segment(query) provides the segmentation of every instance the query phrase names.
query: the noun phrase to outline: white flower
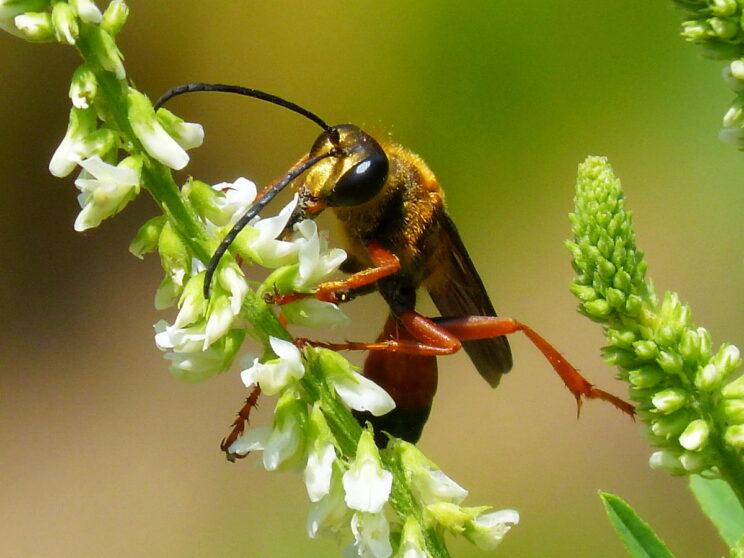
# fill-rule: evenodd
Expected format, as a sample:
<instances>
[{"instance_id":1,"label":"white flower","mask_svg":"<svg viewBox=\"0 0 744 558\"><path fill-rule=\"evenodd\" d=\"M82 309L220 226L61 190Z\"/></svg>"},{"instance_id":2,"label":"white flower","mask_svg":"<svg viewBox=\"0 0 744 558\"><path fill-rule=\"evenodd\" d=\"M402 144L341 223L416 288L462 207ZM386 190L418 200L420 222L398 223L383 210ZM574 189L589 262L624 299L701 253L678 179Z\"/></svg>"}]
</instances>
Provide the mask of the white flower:
<instances>
[{"instance_id":1,"label":"white flower","mask_svg":"<svg viewBox=\"0 0 744 558\"><path fill-rule=\"evenodd\" d=\"M351 548L352 552L351 556L357 556L360 558L389 558L392 554L392 547L390 543L390 536L389 525L384 513L355 513L351 521L351 527L355 540Z\"/></svg>"},{"instance_id":2,"label":"white flower","mask_svg":"<svg viewBox=\"0 0 744 558\"><path fill-rule=\"evenodd\" d=\"M253 451L265 450L266 441L271 433L271 428L267 426L261 427L254 427L240 435L230 446L227 451L228 454L235 455L244 456Z\"/></svg>"},{"instance_id":3,"label":"white flower","mask_svg":"<svg viewBox=\"0 0 744 558\"><path fill-rule=\"evenodd\" d=\"M220 285L230 293L230 306L233 313L238 314L242 308L243 300L248 292L248 285L242 272L236 263L230 261L230 263L222 265L217 275L217 279Z\"/></svg>"},{"instance_id":4,"label":"white flower","mask_svg":"<svg viewBox=\"0 0 744 558\"><path fill-rule=\"evenodd\" d=\"M356 456L349 469L343 476L343 482L345 493L345 500L349 508L359 511L374 513L380 512L389 497L392 485L392 474L382 468L378 449L370 432L365 429L362 434L358 443Z\"/></svg>"},{"instance_id":5,"label":"white flower","mask_svg":"<svg viewBox=\"0 0 744 558\"><path fill-rule=\"evenodd\" d=\"M307 521L307 530L309 538L316 538L321 531L328 531L334 534L347 526L347 519L349 511L345 504L344 497L344 491L341 483L339 470L335 467L331 480L329 492L320 500L311 504Z\"/></svg>"},{"instance_id":6,"label":"white flower","mask_svg":"<svg viewBox=\"0 0 744 558\"><path fill-rule=\"evenodd\" d=\"M203 348L205 350L216 341L224 336L230 329L234 321L236 314L233 310L229 297L224 296L215 296L212 299L208 313L205 331L205 335Z\"/></svg>"},{"instance_id":7,"label":"white flower","mask_svg":"<svg viewBox=\"0 0 744 558\"><path fill-rule=\"evenodd\" d=\"M332 443L328 442L318 448L314 449L309 452L308 458L304 474L304 478L309 498L313 502L317 502L329 493L333 468L333 464L336 458L335 448Z\"/></svg>"},{"instance_id":8,"label":"white flower","mask_svg":"<svg viewBox=\"0 0 744 558\"><path fill-rule=\"evenodd\" d=\"M279 358L262 364L256 359L251 367L241 372L241 377L247 388L257 383L266 395L273 395L281 391L293 381L302 378L305 372L300 351L294 344L274 337L270 337L270 343L273 351Z\"/></svg>"},{"instance_id":9,"label":"white flower","mask_svg":"<svg viewBox=\"0 0 744 558\"><path fill-rule=\"evenodd\" d=\"M189 160L189 156L176 140L167 133L155 116L152 105L145 95L129 87L128 100L128 114L134 133L142 143L146 151L155 159L165 165L176 170L180 170L186 166Z\"/></svg>"},{"instance_id":10,"label":"white flower","mask_svg":"<svg viewBox=\"0 0 744 558\"><path fill-rule=\"evenodd\" d=\"M50 172L56 177L64 177L70 174L81 161L94 155L102 155L113 149L116 143L116 136L111 130L105 129L96 130L96 116L93 109L82 109L72 108L67 131L65 136L53 155L49 165Z\"/></svg>"},{"instance_id":11,"label":"white flower","mask_svg":"<svg viewBox=\"0 0 744 558\"><path fill-rule=\"evenodd\" d=\"M295 263L299 245L295 242L290 242L276 239L285 228L298 202L298 198L296 194L290 203L285 206L276 216L259 220L251 225L250 229L245 230L244 239L240 244L248 253L249 257L265 267L274 268Z\"/></svg>"},{"instance_id":12,"label":"white flower","mask_svg":"<svg viewBox=\"0 0 744 558\"><path fill-rule=\"evenodd\" d=\"M322 362L322 369L326 371L327 377L339 396L353 409L359 411L368 411L375 416L381 416L391 411L395 406L395 402L386 391L370 380L353 370L350 363L340 355L332 351L320 351L318 355Z\"/></svg>"},{"instance_id":13,"label":"white flower","mask_svg":"<svg viewBox=\"0 0 744 558\"><path fill-rule=\"evenodd\" d=\"M187 281L179 302L180 309L173 326L180 328L190 325L200 320L204 317L206 302L203 294L204 272L199 273Z\"/></svg>"},{"instance_id":14,"label":"white flower","mask_svg":"<svg viewBox=\"0 0 744 558\"><path fill-rule=\"evenodd\" d=\"M295 225L295 230L301 234L303 240L299 240L299 275L298 282L295 286L299 290L315 285L327 276L336 271L346 258L346 254L344 250L337 248L328 250L326 239L319 236L316 222L309 220L304 220Z\"/></svg>"},{"instance_id":15,"label":"white flower","mask_svg":"<svg viewBox=\"0 0 744 558\"><path fill-rule=\"evenodd\" d=\"M493 550L498 546L508 531L515 525L519 524L519 515L517 511L509 509L505 509L480 515L466 527L465 536L480 549L485 550Z\"/></svg>"},{"instance_id":16,"label":"white flower","mask_svg":"<svg viewBox=\"0 0 744 558\"><path fill-rule=\"evenodd\" d=\"M140 175L139 171L141 163L137 160L130 157L121 162L117 167L104 162L100 157L95 156L80 162L85 172L75 182L76 187L81 191L78 200L82 209L75 222L74 227L76 231L83 231L97 226L105 219L121 211L139 192Z\"/></svg>"},{"instance_id":17,"label":"white flower","mask_svg":"<svg viewBox=\"0 0 744 558\"><path fill-rule=\"evenodd\" d=\"M221 226L232 225L244 214L254 201L257 195L257 191L255 183L243 177L240 177L232 183L222 182L211 187L220 194L216 196L214 201L220 212L218 222L214 221L216 225Z\"/></svg>"},{"instance_id":18,"label":"white flower","mask_svg":"<svg viewBox=\"0 0 744 558\"><path fill-rule=\"evenodd\" d=\"M275 410L274 427L265 444L263 459L264 468L269 471L277 470L281 465L290 466L304 462L305 427L307 416L306 404L291 390L287 390L281 396Z\"/></svg>"},{"instance_id":19,"label":"white flower","mask_svg":"<svg viewBox=\"0 0 744 558\"><path fill-rule=\"evenodd\" d=\"M191 383L201 381L220 373L226 369L239 345L224 343L219 346L213 346L203 351L205 335L205 324L201 322L191 327L183 328L168 325L165 321L161 320L155 324L155 341L158 348L166 353L165 358L171 362L170 370L172 374L182 381Z\"/></svg>"},{"instance_id":20,"label":"white flower","mask_svg":"<svg viewBox=\"0 0 744 558\"><path fill-rule=\"evenodd\" d=\"M69 0L70 5L73 9L83 21L96 24L101 22L102 18L102 13L92 0Z\"/></svg>"}]
</instances>

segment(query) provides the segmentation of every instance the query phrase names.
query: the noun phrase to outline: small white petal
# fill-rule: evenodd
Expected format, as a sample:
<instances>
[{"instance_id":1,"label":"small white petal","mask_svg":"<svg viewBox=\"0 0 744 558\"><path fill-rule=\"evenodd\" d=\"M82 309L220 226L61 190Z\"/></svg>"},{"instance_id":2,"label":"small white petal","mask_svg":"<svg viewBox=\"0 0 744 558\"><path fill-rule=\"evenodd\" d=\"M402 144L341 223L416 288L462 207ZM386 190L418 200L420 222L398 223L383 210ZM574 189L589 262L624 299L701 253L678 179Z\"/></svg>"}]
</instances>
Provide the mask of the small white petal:
<instances>
[{"instance_id":1,"label":"small white petal","mask_svg":"<svg viewBox=\"0 0 744 558\"><path fill-rule=\"evenodd\" d=\"M300 447L301 437L301 433L295 420L289 417L281 428L275 428L272 432L265 444L263 459L263 463L266 470L271 471L275 470L284 462L294 455Z\"/></svg>"},{"instance_id":2,"label":"small white petal","mask_svg":"<svg viewBox=\"0 0 744 558\"><path fill-rule=\"evenodd\" d=\"M269 340L273 351L279 358L284 359L293 364L301 366L301 354L298 348L291 342L280 339L272 336Z\"/></svg>"},{"instance_id":3,"label":"small white petal","mask_svg":"<svg viewBox=\"0 0 744 558\"><path fill-rule=\"evenodd\" d=\"M351 371L350 375L345 374L332 377L335 390L344 401L348 405L353 409L359 411L368 411L375 416L380 416L386 414L395 408L395 402L386 391L370 380L358 373Z\"/></svg>"},{"instance_id":4,"label":"small white petal","mask_svg":"<svg viewBox=\"0 0 744 558\"><path fill-rule=\"evenodd\" d=\"M204 343L205 350L216 341L224 336L229 330L234 320L235 316L228 298L224 297L216 302L207 319Z\"/></svg>"},{"instance_id":5,"label":"small white petal","mask_svg":"<svg viewBox=\"0 0 744 558\"><path fill-rule=\"evenodd\" d=\"M453 503L459 503L463 501L468 494L468 491L456 483L440 470L422 466L413 471L412 485L418 499L425 505L443 501Z\"/></svg>"},{"instance_id":6,"label":"small white petal","mask_svg":"<svg viewBox=\"0 0 744 558\"><path fill-rule=\"evenodd\" d=\"M255 427L244 433L228 448L228 453L243 456L252 451L256 451L263 450L271 432L271 428L266 425L261 427Z\"/></svg>"},{"instance_id":7,"label":"small white petal","mask_svg":"<svg viewBox=\"0 0 744 558\"><path fill-rule=\"evenodd\" d=\"M148 123L137 119L132 122L132 126L135 133L142 143L146 151L154 158L163 164L173 169L178 170L182 169L189 163L189 157L185 150L167 133L159 122L153 118Z\"/></svg>"},{"instance_id":8,"label":"small white petal","mask_svg":"<svg viewBox=\"0 0 744 558\"><path fill-rule=\"evenodd\" d=\"M316 502L328 494L330 490L333 465L336 458L335 448L332 444L327 443L317 451L313 451L309 453L304 475L305 482L309 498L312 502Z\"/></svg>"}]
</instances>

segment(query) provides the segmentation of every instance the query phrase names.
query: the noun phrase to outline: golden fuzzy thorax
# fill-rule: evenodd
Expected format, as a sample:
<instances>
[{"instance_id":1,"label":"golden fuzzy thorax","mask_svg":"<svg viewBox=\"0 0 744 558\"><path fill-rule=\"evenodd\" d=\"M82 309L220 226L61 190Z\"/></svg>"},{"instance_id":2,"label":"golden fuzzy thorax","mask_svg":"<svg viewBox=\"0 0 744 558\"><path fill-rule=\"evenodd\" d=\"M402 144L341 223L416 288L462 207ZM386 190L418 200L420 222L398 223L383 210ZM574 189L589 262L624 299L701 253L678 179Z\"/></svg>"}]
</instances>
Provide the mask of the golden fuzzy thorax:
<instances>
[{"instance_id":1,"label":"golden fuzzy thorax","mask_svg":"<svg viewBox=\"0 0 744 558\"><path fill-rule=\"evenodd\" d=\"M371 242L377 242L398 256L402 266L401 273L410 276L418 285L430 271L422 264L429 261L436 248L433 243L436 238L437 214L443 208L444 195L433 173L419 156L399 145L385 145L384 149L389 160L390 168L386 182L380 193L370 201L358 206L333 208L339 220L348 253L363 267L371 265L365 246ZM328 179L328 170L337 171L331 164L324 173Z\"/></svg>"}]
</instances>

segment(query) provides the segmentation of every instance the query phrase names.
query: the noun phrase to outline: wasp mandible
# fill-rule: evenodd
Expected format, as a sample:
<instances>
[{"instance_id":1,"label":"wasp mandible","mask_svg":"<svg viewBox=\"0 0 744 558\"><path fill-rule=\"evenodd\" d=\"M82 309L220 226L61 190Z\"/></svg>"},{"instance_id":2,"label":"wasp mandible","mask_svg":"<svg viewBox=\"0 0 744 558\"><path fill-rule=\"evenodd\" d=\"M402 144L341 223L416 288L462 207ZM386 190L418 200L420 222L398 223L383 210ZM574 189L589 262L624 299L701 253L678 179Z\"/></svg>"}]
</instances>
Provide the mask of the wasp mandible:
<instances>
[{"instance_id":1,"label":"wasp mandible","mask_svg":"<svg viewBox=\"0 0 744 558\"><path fill-rule=\"evenodd\" d=\"M284 188L296 182L300 201L286 231L301 219L314 218L330 207L342 225L343 242L349 256L341 270L350 275L344 280L322 283L314 293L275 294L271 302L282 304L310 296L332 303L345 303L363 294L379 291L391 312L376 342L329 343L305 340L297 341L336 350L369 350L363 373L387 391L396 402L396 408L385 416L355 413L362 425L368 420L375 428L377 445L385 446L388 439L382 432L416 443L430 412L437 385L437 356L453 354L464 348L481 376L494 388L513 365L507 335L522 331L546 358L576 399L579 410L583 397L607 401L625 413L634 417L634 406L607 392L595 387L547 341L529 326L512 318L497 316L483 283L446 208L443 189L425 162L406 147L377 140L353 124L329 125L320 117L296 104L263 91L233 85L194 83L170 89L155 103L157 108L176 95L204 91L229 92L260 99L301 114L324 129L307 153L283 177L264 189L254 204L226 236L208 264L203 290L208 298L212 277L220 260L240 231ZM429 318L415 311L418 288L425 287L443 317ZM253 392L235 422L235 428L221 446L225 451L241 432L249 412L259 395Z\"/></svg>"}]
</instances>

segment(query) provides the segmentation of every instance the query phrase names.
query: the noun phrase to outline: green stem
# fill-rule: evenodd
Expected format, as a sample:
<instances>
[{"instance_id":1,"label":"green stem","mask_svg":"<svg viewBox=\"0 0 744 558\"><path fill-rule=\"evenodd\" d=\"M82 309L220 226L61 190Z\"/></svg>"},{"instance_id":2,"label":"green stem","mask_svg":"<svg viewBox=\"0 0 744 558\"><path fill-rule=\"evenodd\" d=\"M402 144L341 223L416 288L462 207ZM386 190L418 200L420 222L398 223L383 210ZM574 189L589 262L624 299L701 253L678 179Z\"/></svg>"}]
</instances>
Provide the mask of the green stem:
<instances>
[{"instance_id":1,"label":"green stem","mask_svg":"<svg viewBox=\"0 0 744 558\"><path fill-rule=\"evenodd\" d=\"M729 484L744 509L744 463L739 452L730 446L719 436L714 436L711 441L717 452L720 458L717 463L721 477Z\"/></svg>"}]
</instances>

